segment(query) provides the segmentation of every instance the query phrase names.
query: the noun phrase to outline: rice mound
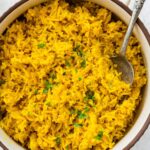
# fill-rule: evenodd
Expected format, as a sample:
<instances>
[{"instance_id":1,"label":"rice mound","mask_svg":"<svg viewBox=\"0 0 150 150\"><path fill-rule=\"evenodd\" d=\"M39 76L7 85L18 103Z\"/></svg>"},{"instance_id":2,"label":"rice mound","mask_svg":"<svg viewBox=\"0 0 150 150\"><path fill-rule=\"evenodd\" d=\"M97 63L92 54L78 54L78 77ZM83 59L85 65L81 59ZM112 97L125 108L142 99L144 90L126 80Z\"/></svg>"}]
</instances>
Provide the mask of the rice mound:
<instances>
[{"instance_id":1,"label":"rice mound","mask_svg":"<svg viewBox=\"0 0 150 150\"><path fill-rule=\"evenodd\" d=\"M48 150L52 149L61 150L86 150L90 149L101 150L112 149L115 144L123 137L128 129L132 125L137 108L142 98L141 89L146 83L146 71L141 53L141 46L135 37L131 36L127 51L127 57L134 67L135 75L134 82L132 86L126 83L121 80L121 73L117 72L116 67L111 61L110 57L119 53L120 48L127 26L121 21L115 18L110 11L95 4L90 2L85 2L75 6L71 6L63 0L55 0L42 4L30 9L10 25L5 34L0 36L0 60L1 64L0 73L0 114L1 118L0 123L1 128L5 130L7 134L24 147L33 150Z\"/></svg>"}]
</instances>

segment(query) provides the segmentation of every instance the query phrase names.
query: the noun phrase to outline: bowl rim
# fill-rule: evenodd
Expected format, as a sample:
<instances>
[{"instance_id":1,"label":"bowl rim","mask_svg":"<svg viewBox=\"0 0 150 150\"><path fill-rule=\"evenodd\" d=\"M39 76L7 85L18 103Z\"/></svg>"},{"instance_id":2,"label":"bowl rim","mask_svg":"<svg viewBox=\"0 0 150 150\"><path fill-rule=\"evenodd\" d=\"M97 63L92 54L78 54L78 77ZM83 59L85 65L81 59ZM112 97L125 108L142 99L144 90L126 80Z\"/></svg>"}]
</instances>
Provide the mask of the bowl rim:
<instances>
[{"instance_id":1,"label":"bowl rim","mask_svg":"<svg viewBox=\"0 0 150 150\"><path fill-rule=\"evenodd\" d=\"M144 124L140 131L139 131L131 142L124 148L122 149L124 150L128 150L135 145L136 141L137 143L138 141L142 136L150 124L150 113L148 117L147 118L147 119ZM30 0L20 0L20 1L16 3L5 12L1 15L3 16L0 16L0 24L6 19L4 18L8 18L6 17L10 15L8 14L10 14L16 9L25 3L29 1ZM147 40L149 44L150 47L150 35L148 31L142 21L138 18L137 23ZM110 0L119 6L124 10L131 16L132 12L130 8L122 2L118 0ZM8 149L0 140L0 147L4 148L2 149L4 150L8 150Z\"/></svg>"}]
</instances>

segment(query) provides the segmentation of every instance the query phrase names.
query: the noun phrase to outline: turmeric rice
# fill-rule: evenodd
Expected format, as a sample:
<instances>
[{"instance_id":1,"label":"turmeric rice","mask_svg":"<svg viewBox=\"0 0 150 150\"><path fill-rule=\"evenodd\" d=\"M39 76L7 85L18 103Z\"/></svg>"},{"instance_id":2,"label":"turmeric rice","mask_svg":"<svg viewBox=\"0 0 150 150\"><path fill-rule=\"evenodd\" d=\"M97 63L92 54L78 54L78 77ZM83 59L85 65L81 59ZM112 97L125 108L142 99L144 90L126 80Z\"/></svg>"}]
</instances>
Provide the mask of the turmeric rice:
<instances>
[{"instance_id":1,"label":"turmeric rice","mask_svg":"<svg viewBox=\"0 0 150 150\"><path fill-rule=\"evenodd\" d=\"M131 36L127 51L127 57L134 67L135 75L134 82L132 86L126 83L121 80L121 73L117 72L116 67L112 62L110 57L119 53L123 38L125 34L127 27L121 20L115 18L113 14L108 10L96 4L89 2L84 2L71 7L65 0L53 0L44 3L30 9L11 24L4 34L0 36L0 60L1 64L0 73L0 127L11 137L25 148L33 150L88 150L92 149L99 150L107 150L112 149L117 142L124 136L128 129L133 123L137 107L142 99L141 89L146 83L146 71L141 53L141 46L135 37Z\"/></svg>"}]
</instances>

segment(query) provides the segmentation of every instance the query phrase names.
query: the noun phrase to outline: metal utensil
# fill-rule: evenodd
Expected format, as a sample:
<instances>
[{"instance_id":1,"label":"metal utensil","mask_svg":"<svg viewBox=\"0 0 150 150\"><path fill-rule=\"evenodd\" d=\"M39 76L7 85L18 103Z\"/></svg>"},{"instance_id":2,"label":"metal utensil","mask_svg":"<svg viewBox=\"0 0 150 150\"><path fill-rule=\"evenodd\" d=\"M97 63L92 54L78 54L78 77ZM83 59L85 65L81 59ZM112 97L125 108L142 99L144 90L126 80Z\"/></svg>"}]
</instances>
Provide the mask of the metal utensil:
<instances>
[{"instance_id":1,"label":"metal utensil","mask_svg":"<svg viewBox=\"0 0 150 150\"><path fill-rule=\"evenodd\" d=\"M127 31L125 35L124 39L120 52L120 54L116 56L114 56L111 58L113 63L116 64L117 64L117 70L122 73L121 78L122 76L122 80L129 84L132 84L134 79L134 71L133 67L129 61L127 59L125 55L126 53L126 51L128 44L130 36L131 35L135 24L142 8L144 4L145 0L136 0L134 6L134 7L131 18Z\"/></svg>"}]
</instances>

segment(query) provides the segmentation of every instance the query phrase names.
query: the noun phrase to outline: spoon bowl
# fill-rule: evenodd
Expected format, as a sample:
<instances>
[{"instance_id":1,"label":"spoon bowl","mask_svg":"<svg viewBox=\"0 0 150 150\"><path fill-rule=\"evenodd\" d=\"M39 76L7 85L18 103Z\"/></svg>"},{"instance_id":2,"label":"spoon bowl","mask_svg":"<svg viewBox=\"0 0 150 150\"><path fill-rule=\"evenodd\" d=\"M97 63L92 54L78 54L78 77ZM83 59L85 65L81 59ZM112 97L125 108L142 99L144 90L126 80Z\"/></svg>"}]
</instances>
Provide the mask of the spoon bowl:
<instances>
[{"instance_id":1,"label":"spoon bowl","mask_svg":"<svg viewBox=\"0 0 150 150\"><path fill-rule=\"evenodd\" d=\"M120 71L121 73L121 79L127 83L131 85L132 85L134 78L134 71L133 67L129 61L128 61L126 57L121 55L116 55L118 56L111 57L112 62L117 65L116 67L119 73Z\"/></svg>"},{"instance_id":2,"label":"spoon bowl","mask_svg":"<svg viewBox=\"0 0 150 150\"><path fill-rule=\"evenodd\" d=\"M144 4L145 0L135 0L135 3L131 18L127 31L125 35L123 43L121 48L120 53L118 56L115 56L111 58L113 63L117 65L117 69L120 73L121 71L121 76L123 81L131 85L132 85L134 78L134 70L132 66L125 56L127 48L129 41L131 35L135 24L139 15Z\"/></svg>"}]
</instances>

